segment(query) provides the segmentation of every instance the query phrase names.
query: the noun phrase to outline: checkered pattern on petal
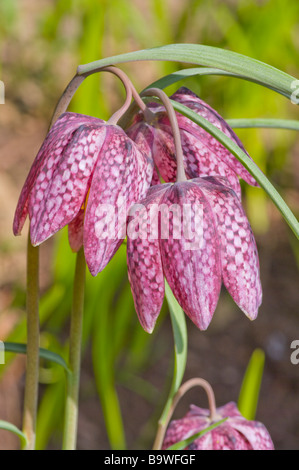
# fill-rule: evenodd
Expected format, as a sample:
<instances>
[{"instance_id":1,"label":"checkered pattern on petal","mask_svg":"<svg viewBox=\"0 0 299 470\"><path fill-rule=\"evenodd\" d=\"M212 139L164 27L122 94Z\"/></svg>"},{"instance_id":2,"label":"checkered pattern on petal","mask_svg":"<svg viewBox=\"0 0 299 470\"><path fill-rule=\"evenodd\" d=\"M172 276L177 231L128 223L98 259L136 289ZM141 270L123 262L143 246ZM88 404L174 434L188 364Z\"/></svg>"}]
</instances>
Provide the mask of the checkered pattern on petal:
<instances>
[{"instance_id":1,"label":"checkered pattern on petal","mask_svg":"<svg viewBox=\"0 0 299 470\"><path fill-rule=\"evenodd\" d=\"M91 123L102 123L103 121L99 119L75 113L66 112L60 116L49 132L40 149L33 163L25 182L20 195L15 213L13 225L13 231L16 236L20 234L28 213L29 197L38 177L41 172L45 173L45 178L47 178L47 173L59 160L61 155L71 140L74 133L80 125Z\"/></svg>"},{"instance_id":2,"label":"checkered pattern on petal","mask_svg":"<svg viewBox=\"0 0 299 470\"><path fill-rule=\"evenodd\" d=\"M158 222L159 206L161 198L169 185L153 186L148 192L146 198L140 201L139 211L128 219L127 234L127 255L128 275L134 301L136 311L140 322L145 331L151 333L154 327L162 306L164 298L164 277L160 251Z\"/></svg>"},{"instance_id":3,"label":"checkered pattern on petal","mask_svg":"<svg viewBox=\"0 0 299 470\"><path fill-rule=\"evenodd\" d=\"M33 245L37 245L44 241L63 227L73 220L79 211L85 199L88 190L88 186L93 170L106 135L106 125L101 123L97 124L80 125L73 135L71 141L57 158L49 158L37 177L30 194L29 207L31 241Z\"/></svg>"},{"instance_id":4,"label":"checkered pattern on petal","mask_svg":"<svg viewBox=\"0 0 299 470\"><path fill-rule=\"evenodd\" d=\"M274 446L271 438L266 428L262 423L245 419L239 412L235 403L231 402L216 409L217 420L227 418L225 422L221 424L213 430L209 431L201 437L194 440L187 448L189 450L274 450ZM171 421L166 433L162 448L165 449L182 440L186 439L210 426L212 423L209 417L209 410L192 405L189 410L183 418Z\"/></svg>"},{"instance_id":5,"label":"checkered pattern on petal","mask_svg":"<svg viewBox=\"0 0 299 470\"><path fill-rule=\"evenodd\" d=\"M107 132L105 140L93 174L86 210L84 225L84 247L86 260L91 274L95 275L103 269L115 253L125 238L127 212L134 203L144 196L149 187L153 174L153 168L152 163L148 158L124 132L121 128L114 126L106 126Z\"/></svg>"},{"instance_id":6,"label":"checkered pattern on petal","mask_svg":"<svg viewBox=\"0 0 299 470\"><path fill-rule=\"evenodd\" d=\"M201 188L209 201L212 208L221 245L221 252L222 275L223 281L228 291L234 300L250 319L255 319L258 313L258 309L262 300L262 292L259 269L259 262L258 253L255 240L248 220L241 203L234 192L229 188L220 183L216 178L209 177L200 179Z\"/></svg>"},{"instance_id":7,"label":"checkered pattern on petal","mask_svg":"<svg viewBox=\"0 0 299 470\"><path fill-rule=\"evenodd\" d=\"M206 330L211 320L218 301L221 285L221 269L218 237L216 232L211 208L205 196L198 185L189 181L187 182L174 184L165 193L161 201L166 210L165 218L169 217L169 233L164 239L161 227L160 246L164 273L170 287L178 302L189 317L201 330ZM190 208L190 215L185 211ZM161 214L161 223L164 221Z\"/></svg>"}]
</instances>

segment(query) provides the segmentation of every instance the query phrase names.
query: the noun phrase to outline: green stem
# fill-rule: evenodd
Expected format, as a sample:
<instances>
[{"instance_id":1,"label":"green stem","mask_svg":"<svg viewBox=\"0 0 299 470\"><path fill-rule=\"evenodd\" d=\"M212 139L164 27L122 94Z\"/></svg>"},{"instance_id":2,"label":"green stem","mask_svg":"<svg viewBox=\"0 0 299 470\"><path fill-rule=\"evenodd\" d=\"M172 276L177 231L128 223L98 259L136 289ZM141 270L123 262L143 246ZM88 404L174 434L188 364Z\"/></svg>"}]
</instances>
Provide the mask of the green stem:
<instances>
[{"instance_id":1,"label":"green stem","mask_svg":"<svg viewBox=\"0 0 299 470\"><path fill-rule=\"evenodd\" d=\"M63 440L63 450L75 450L77 439L78 415L79 387L80 379L81 351L84 297L86 266L83 248L81 248L77 254L74 283L73 300L73 305L71 317L70 339L69 356L69 366L70 372L67 376L67 395L65 411L65 426Z\"/></svg>"},{"instance_id":2,"label":"green stem","mask_svg":"<svg viewBox=\"0 0 299 470\"><path fill-rule=\"evenodd\" d=\"M149 88L142 92L140 96L157 96L161 101L164 105L169 119L173 134L175 149L176 153L177 169L176 182L183 182L187 180L184 168L184 164L183 153L180 135L180 130L178 124L176 115L173 107L171 102L169 98L163 90L156 88ZM152 120L155 116L153 114ZM146 120L146 114L145 117Z\"/></svg>"},{"instance_id":3,"label":"green stem","mask_svg":"<svg viewBox=\"0 0 299 470\"><path fill-rule=\"evenodd\" d=\"M227 119L226 122L233 128L269 128L291 130L299 130L299 120L293 120L273 118L241 118L239 119Z\"/></svg>"},{"instance_id":4,"label":"green stem","mask_svg":"<svg viewBox=\"0 0 299 470\"><path fill-rule=\"evenodd\" d=\"M213 390L210 384L205 380L201 378L193 378L182 384L172 400L171 404L163 421L160 425L157 433L153 447L153 450L160 450L162 447L165 434L170 420L178 403L185 393L195 386L199 386L203 388L206 392L208 399L210 414L209 418L212 422L217 418L215 398Z\"/></svg>"},{"instance_id":5,"label":"green stem","mask_svg":"<svg viewBox=\"0 0 299 470\"><path fill-rule=\"evenodd\" d=\"M39 248L31 246L30 235L28 235L27 254L27 351L26 374L23 419L23 432L26 437L27 441L25 448L27 450L34 450L35 446L36 430L36 419L38 396L39 353L39 311L38 307L39 295Z\"/></svg>"},{"instance_id":6,"label":"green stem","mask_svg":"<svg viewBox=\"0 0 299 470\"><path fill-rule=\"evenodd\" d=\"M109 72L117 76L123 83L127 92L127 99L124 105L112 117L109 123L113 124L118 121L127 110L129 106L129 101L131 94L139 108L148 115L152 115L151 111L147 107L140 97L129 77L121 70L116 67L105 66L80 75L76 74L69 83L65 89L58 102L55 109L51 120L50 129L62 113L66 112L72 98L79 87L86 77L95 73L102 72Z\"/></svg>"},{"instance_id":7,"label":"green stem","mask_svg":"<svg viewBox=\"0 0 299 470\"><path fill-rule=\"evenodd\" d=\"M187 327L185 319L185 314L175 298L167 282L165 282L165 292L170 313L174 340L174 352L175 350L174 359L174 369L172 382L169 394L160 418L158 422L158 428L153 447L154 450L159 449L161 447L168 421L167 421L174 398L180 387L185 371L187 359L188 340L187 333Z\"/></svg>"}]
</instances>

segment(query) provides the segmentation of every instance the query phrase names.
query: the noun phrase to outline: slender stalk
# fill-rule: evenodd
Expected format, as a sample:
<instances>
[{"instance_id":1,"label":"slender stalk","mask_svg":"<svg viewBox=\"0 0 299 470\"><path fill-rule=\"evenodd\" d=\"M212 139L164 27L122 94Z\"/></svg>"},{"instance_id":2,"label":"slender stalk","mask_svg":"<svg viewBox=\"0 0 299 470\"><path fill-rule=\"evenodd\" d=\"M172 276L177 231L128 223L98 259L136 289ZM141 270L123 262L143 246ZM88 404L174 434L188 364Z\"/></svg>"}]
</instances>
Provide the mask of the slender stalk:
<instances>
[{"instance_id":1,"label":"slender stalk","mask_svg":"<svg viewBox=\"0 0 299 470\"><path fill-rule=\"evenodd\" d=\"M176 116L175 111L170 100L164 91L158 88L149 88L142 92L140 96L156 96L161 100L165 107L172 128L173 134L176 153L177 169L176 182L182 182L187 180L184 168L183 155L182 147L179 128Z\"/></svg>"},{"instance_id":2,"label":"slender stalk","mask_svg":"<svg viewBox=\"0 0 299 470\"><path fill-rule=\"evenodd\" d=\"M173 399L166 418L163 422L159 423L158 431L157 432L153 447L153 450L159 450L161 449L168 424L179 401L184 395L186 392L195 386L200 386L206 391L208 399L210 414L210 420L213 421L216 419L216 406L214 393L212 388L210 384L205 380L201 378L192 378L184 383L178 390Z\"/></svg>"},{"instance_id":3,"label":"slender stalk","mask_svg":"<svg viewBox=\"0 0 299 470\"><path fill-rule=\"evenodd\" d=\"M73 302L71 320L70 336L69 355L69 364L70 374L67 374L67 395L65 411L65 426L63 440L63 450L76 450L77 437L78 415L79 386L80 382L81 350L83 317L84 303L84 294L85 282L86 266L83 248L81 248L77 254L73 292Z\"/></svg>"},{"instance_id":4,"label":"slender stalk","mask_svg":"<svg viewBox=\"0 0 299 470\"><path fill-rule=\"evenodd\" d=\"M28 235L27 252L27 341L26 373L23 418L23 432L27 438L26 450L34 450L35 446L36 430L36 419L38 396L39 357L39 310L38 306L39 300L39 248L31 246L30 235Z\"/></svg>"},{"instance_id":5,"label":"slender stalk","mask_svg":"<svg viewBox=\"0 0 299 470\"><path fill-rule=\"evenodd\" d=\"M69 83L65 89L58 102L54 111L50 124L50 128L53 126L56 121L60 116L62 114L66 111L72 98L79 87L84 80L86 76L80 76L76 74Z\"/></svg>"},{"instance_id":6,"label":"slender stalk","mask_svg":"<svg viewBox=\"0 0 299 470\"><path fill-rule=\"evenodd\" d=\"M120 69L116 67L112 66L105 66L107 67L98 68L86 73L82 74L76 74L69 83L65 89L58 102L54 111L51 121L50 128L62 113L66 111L72 98L79 87L86 77L95 73L100 72L108 72L112 73L117 76L121 80L125 87L127 92L127 100L129 96L133 96L134 99L139 108L149 116L149 115L153 116L153 113L148 109L146 105L140 97L134 86L128 76ZM121 118L129 106L126 99L126 102L123 107L119 110L111 117L109 121L112 119L113 123Z\"/></svg>"}]
</instances>

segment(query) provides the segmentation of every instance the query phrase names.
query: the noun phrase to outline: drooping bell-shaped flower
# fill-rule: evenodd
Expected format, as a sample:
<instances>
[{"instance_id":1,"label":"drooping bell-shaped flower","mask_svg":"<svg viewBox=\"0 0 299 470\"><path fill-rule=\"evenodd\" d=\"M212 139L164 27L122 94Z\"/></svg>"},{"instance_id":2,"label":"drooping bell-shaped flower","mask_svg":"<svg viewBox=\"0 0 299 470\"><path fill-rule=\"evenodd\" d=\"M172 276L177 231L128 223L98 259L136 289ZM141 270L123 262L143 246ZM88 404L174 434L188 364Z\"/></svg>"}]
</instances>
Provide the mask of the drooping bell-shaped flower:
<instances>
[{"instance_id":1,"label":"drooping bell-shaped flower","mask_svg":"<svg viewBox=\"0 0 299 470\"><path fill-rule=\"evenodd\" d=\"M187 448L189 450L274 450L274 445L268 431L262 423L245 419L239 412L235 403L231 402L216 409L216 418L213 422L210 417L210 410L191 405L189 410L185 416L181 419L172 421L169 426L163 444L163 449L167 449L174 444L188 438L210 426L214 422L226 418L226 421L221 424L201 437L194 440Z\"/></svg>"},{"instance_id":2,"label":"drooping bell-shaped flower","mask_svg":"<svg viewBox=\"0 0 299 470\"><path fill-rule=\"evenodd\" d=\"M221 176L226 177L229 185L240 196L239 178L244 179L248 184L257 186L256 181L240 162L215 138L191 120L176 111L177 122L179 126L184 157L184 165L187 178L194 178L204 176ZM140 142L145 140L144 146L147 146L150 150L156 166L163 180L167 182L174 182L176 177L176 163L173 136L168 116L163 106L155 103L148 103L148 108L155 114L155 118L150 123L145 120L144 115L140 112L136 115L131 126L125 131L134 140ZM169 98L182 104L206 119L218 128L237 144L243 151L247 153L238 137L227 123L218 113L191 91L183 86Z\"/></svg>"},{"instance_id":3,"label":"drooping bell-shaped flower","mask_svg":"<svg viewBox=\"0 0 299 470\"><path fill-rule=\"evenodd\" d=\"M83 245L87 264L92 275L95 275L104 268L121 244L125 236L126 212L130 206L144 196L152 180L153 168L152 162L147 156L126 134L119 126L110 124L96 118L75 113L67 112L61 115L49 132L34 161L23 188L16 209L13 226L14 234L19 235L28 214L30 219L30 231L31 243L35 246L40 244L65 226L69 224L69 241L75 252Z\"/></svg>"},{"instance_id":4,"label":"drooping bell-shaped flower","mask_svg":"<svg viewBox=\"0 0 299 470\"><path fill-rule=\"evenodd\" d=\"M259 263L256 245L251 228L240 201L236 194L226 183L225 178L205 177L180 182L157 185L150 188L147 195L130 215L127 230L127 253L128 273L136 309L141 324L146 331L152 332L163 303L165 277L176 299L190 319L202 330L206 329L210 323L217 305L222 281L234 300L250 319L255 319L261 302L262 294L259 272Z\"/></svg>"}]
</instances>

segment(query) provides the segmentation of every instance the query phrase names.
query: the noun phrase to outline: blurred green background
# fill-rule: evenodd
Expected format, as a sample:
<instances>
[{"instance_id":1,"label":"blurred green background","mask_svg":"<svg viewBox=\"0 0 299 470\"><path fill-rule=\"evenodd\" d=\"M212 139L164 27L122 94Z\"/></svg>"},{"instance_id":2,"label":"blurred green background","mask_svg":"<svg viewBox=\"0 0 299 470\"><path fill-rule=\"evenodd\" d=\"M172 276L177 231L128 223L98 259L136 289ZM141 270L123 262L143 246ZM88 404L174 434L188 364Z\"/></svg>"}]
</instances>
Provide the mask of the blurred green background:
<instances>
[{"instance_id":1,"label":"blurred green background","mask_svg":"<svg viewBox=\"0 0 299 470\"><path fill-rule=\"evenodd\" d=\"M278 0L209 1L205 0L109 0L0 0L0 38L1 50L0 79L5 83L5 104L0 106L0 227L0 340L22 342L26 341L25 302L26 225L22 237L14 238L10 228L20 189L45 135L57 100L79 64L116 54L172 43L198 43L225 48L253 57L299 77L299 2ZM201 333L188 320L189 352L186 379L196 375L206 378L214 388L218 405L237 400L245 368L255 347L261 347L266 353L265 370L257 416L267 426L277 449L298 449L299 429L298 368L290 362L290 343L299 336L298 300L298 282L299 248L296 240L273 205L261 190L244 186L244 203L259 246L264 299L257 321L249 323L224 290L209 331ZM170 323L166 305L153 335L145 334L137 321L127 277L124 245L109 265L97 278L87 277L78 443L78 449L151 448L157 420L169 387L172 371L173 346ZM67 357L67 347L74 261L64 230L41 247L41 345ZM257 85L226 77L192 77L181 83L190 88L226 118L261 117L298 119L298 108L281 96ZM249 153L276 186L295 213L299 213L299 140L296 132L270 129L236 130ZM57 366L41 361L40 403L38 416L37 445L39 449L60 449L61 432L65 386L63 371ZM98 74L85 80L72 101L71 110L107 119L122 103L124 92L117 79L109 74ZM24 379L24 357L6 354L6 365L0 365L0 418L20 425ZM185 66L170 62L148 62L122 65L139 91L153 81ZM206 407L205 396L191 392L177 411L178 416L185 411L189 401ZM18 439L0 430L0 449L18 448ZM170 95L179 85L165 89Z\"/></svg>"}]
</instances>

